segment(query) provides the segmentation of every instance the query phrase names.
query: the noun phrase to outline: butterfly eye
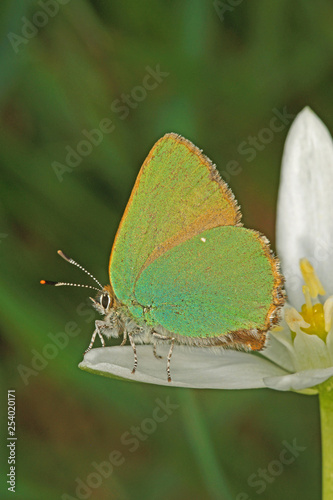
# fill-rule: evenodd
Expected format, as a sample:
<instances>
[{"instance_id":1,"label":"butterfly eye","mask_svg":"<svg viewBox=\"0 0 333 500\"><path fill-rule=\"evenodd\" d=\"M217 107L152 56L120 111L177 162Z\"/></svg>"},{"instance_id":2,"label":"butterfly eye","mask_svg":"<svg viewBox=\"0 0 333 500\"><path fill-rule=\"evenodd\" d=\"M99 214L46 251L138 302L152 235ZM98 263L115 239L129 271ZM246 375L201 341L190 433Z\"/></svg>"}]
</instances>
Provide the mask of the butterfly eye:
<instances>
[{"instance_id":1,"label":"butterfly eye","mask_svg":"<svg viewBox=\"0 0 333 500\"><path fill-rule=\"evenodd\" d=\"M104 294L103 296L102 294L100 301L101 301L101 305L102 305L104 309L107 309L110 303L110 298L108 294Z\"/></svg>"}]
</instances>

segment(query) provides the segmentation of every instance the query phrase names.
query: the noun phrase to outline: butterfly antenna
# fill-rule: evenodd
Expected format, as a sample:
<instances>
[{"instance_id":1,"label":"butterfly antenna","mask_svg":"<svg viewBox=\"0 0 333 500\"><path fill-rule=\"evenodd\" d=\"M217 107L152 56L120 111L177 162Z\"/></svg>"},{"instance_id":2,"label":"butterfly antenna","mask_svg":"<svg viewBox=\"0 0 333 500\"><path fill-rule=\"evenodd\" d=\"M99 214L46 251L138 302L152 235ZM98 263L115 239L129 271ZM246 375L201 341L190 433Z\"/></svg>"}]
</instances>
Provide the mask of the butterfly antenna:
<instances>
[{"instance_id":1,"label":"butterfly antenna","mask_svg":"<svg viewBox=\"0 0 333 500\"><path fill-rule=\"evenodd\" d=\"M58 254L65 260L71 264L74 265L80 269L84 272L90 277L99 285L100 289L90 285L78 284L74 283L56 282L48 280L41 280L40 283L44 285L61 286L70 286L88 288L93 289L97 291L103 290L103 287L99 281L90 273L73 259L67 256L60 250L58 250Z\"/></svg>"},{"instance_id":2,"label":"butterfly antenna","mask_svg":"<svg viewBox=\"0 0 333 500\"><path fill-rule=\"evenodd\" d=\"M90 273L82 266L75 261L71 258L67 256L60 250L58 250L57 253L65 260L71 264L74 265L80 269L84 272L96 282L103 291L103 287L99 281Z\"/></svg>"},{"instance_id":3,"label":"butterfly antenna","mask_svg":"<svg viewBox=\"0 0 333 500\"><path fill-rule=\"evenodd\" d=\"M89 285L78 284L74 283L56 282L48 280L40 280L40 284L46 285L59 286L70 286L88 288L93 289L99 292L100 292L100 289L97 288Z\"/></svg>"}]
</instances>

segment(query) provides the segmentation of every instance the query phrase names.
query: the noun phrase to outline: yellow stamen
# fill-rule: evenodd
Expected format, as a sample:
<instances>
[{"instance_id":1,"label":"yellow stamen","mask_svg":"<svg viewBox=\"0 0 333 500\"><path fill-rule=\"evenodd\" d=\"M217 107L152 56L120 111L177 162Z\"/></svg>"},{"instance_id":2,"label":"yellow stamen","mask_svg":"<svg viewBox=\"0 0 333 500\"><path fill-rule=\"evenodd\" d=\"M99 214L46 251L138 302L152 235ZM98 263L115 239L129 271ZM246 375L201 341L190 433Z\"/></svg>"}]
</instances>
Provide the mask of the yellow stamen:
<instances>
[{"instance_id":1,"label":"yellow stamen","mask_svg":"<svg viewBox=\"0 0 333 500\"><path fill-rule=\"evenodd\" d=\"M326 301L324 305L324 311L325 325L325 329L328 333L329 332L332 326L333 314L333 296L330 296Z\"/></svg>"},{"instance_id":2,"label":"yellow stamen","mask_svg":"<svg viewBox=\"0 0 333 500\"><path fill-rule=\"evenodd\" d=\"M311 326L310 325L310 324L305 321L303 317L295 308L291 307L286 307L285 309L284 316L285 320L287 323L292 333L294 339L295 334L301 326L304 329Z\"/></svg>"},{"instance_id":3,"label":"yellow stamen","mask_svg":"<svg viewBox=\"0 0 333 500\"><path fill-rule=\"evenodd\" d=\"M305 302L304 306L308 314L311 314L312 310L312 303L311 299L310 290L308 286L307 285L303 285L302 290L305 298Z\"/></svg>"},{"instance_id":4,"label":"yellow stamen","mask_svg":"<svg viewBox=\"0 0 333 500\"><path fill-rule=\"evenodd\" d=\"M325 295L325 291L313 267L305 257L300 260L300 267L305 284L302 288L305 299L305 304L302 306L300 314L303 319L309 326L307 327L301 326L301 330L310 335L316 335L325 340L329 330L328 326L331 326L330 319L332 315L330 316L331 308L327 306L324 307L318 300L318 295ZM314 299L317 298L316 304L312 305L312 299Z\"/></svg>"},{"instance_id":5,"label":"yellow stamen","mask_svg":"<svg viewBox=\"0 0 333 500\"><path fill-rule=\"evenodd\" d=\"M270 330L270 331L275 333L283 331L283 327L279 325L275 326Z\"/></svg>"},{"instance_id":6,"label":"yellow stamen","mask_svg":"<svg viewBox=\"0 0 333 500\"><path fill-rule=\"evenodd\" d=\"M300 260L300 267L303 277L304 281L307 286L309 290L310 295L313 299L319 295L325 295L326 293L313 267L310 263L305 257Z\"/></svg>"},{"instance_id":7,"label":"yellow stamen","mask_svg":"<svg viewBox=\"0 0 333 500\"><path fill-rule=\"evenodd\" d=\"M325 340L327 335L327 331L325 327L325 321L324 308L322 304L317 303L309 310L307 304L304 304L300 313L303 318L310 326L307 328L301 327L301 330L308 334L312 335L316 335Z\"/></svg>"}]
</instances>

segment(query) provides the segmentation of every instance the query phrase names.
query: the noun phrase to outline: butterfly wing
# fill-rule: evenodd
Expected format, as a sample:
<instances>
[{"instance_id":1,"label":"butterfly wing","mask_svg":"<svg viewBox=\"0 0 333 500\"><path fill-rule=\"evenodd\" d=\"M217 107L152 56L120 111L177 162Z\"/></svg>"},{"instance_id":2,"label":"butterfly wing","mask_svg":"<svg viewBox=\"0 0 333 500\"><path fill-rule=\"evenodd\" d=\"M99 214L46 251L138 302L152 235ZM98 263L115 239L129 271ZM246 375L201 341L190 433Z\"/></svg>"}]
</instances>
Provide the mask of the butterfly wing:
<instances>
[{"instance_id":1,"label":"butterfly wing","mask_svg":"<svg viewBox=\"0 0 333 500\"><path fill-rule=\"evenodd\" d=\"M218 339L226 335L230 344L235 343L240 347L260 349L265 341L264 333L277 321L277 312L283 301L281 276L278 271L277 263L271 254L265 238L255 231L241 227L230 226L209 229L170 249L145 268L136 283L135 290L136 300L147 309L145 316L146 322L152 326L161 325L169 331L183 337Z\"/></svg>"},{"instance_id":2,"label":"butterfly wing","mask_svg":"<svg viewBox=\"0 0 333 500\"><path fill-rule=\"evenodd\" d=\"M167 134L158 141L151 150L140 171L118 230L111 253L109 269L110 281L118 300L127 305L134 315L143 313L141 308L136 308L134 293L135 284L144 270L160 256L170 249L206 230L219 226L240 225L240 213L233 195L226 184L221 179L214 165L189 141L175 134Z\"/></svg>"}]
</instances>

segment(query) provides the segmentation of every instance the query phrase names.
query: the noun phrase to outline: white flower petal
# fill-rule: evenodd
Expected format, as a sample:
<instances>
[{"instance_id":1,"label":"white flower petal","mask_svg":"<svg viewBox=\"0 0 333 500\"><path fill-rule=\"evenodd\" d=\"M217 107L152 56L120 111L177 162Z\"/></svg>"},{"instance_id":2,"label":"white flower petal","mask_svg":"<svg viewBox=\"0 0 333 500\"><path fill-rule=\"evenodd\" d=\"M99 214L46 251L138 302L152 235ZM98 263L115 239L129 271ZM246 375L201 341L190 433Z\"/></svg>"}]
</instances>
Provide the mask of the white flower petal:
<instances>
[{"instance_id":1,"label":"white flower petal","mask_svg":"<svg viewBox=\"0 0 333 500\"><path fill-rule=\"evenodd\" d=\"M324 304L324 309L325 327L325 331L329 332L330 331L332 327L333 317L333 296L329 296L331 297L328 297Z\"/></svg>"},{"instance_id":2,"label":"white flower petal","mask_svg":"<svg viewBox=\"0 0 333 500\"><path fill-rule=\"evenodd\" d=\"M333 293L333 179L333 144L332 139L326 127L310 108L305 108L296 118L289 132L286 142L283 158L277 210L277 249L282 266L282 271L286 278L286 286L289 302L299 310L303 302L302 289L302 278L299 267L299 260L303 257L308 258L314 267L327 293Z\"/></svg>"},{"instance_id":3,"label":"white flower petal","mask_svg":"<svg viewBox=\"0 0 333 500\"><path fill-rule=\"evenodd\" d=\"M79 364L79 368L105 376L116 377L136 381L168 386L199 388L234 389L265 388L264 378L286 375L286 371L258 355L249 353L203 348L191 348L184 346L175 346L171 361L171 372L172 382L168 384L166 373L166 358L169 347L160 345L157 351L163 355L163 359L159 360L154 357L151 346L137 346L138 366L136 373L132 376L131 371L133 367L133 351L131 346L122 346L99 348L93 349L86 354L83 361Z\"/></svg>"},{"instance_id":4,"label":"white flower petal","mask_svg":"<svg viewBox=\"0 0 333 500\"><path fill-rule=\"evenodd\" d=\"M325 381L330 378L333 374L333 367L318 369L301 371L293 374L289 374L284 376L270 377L265 378L264 381L267 387L273 389L283 391L303 391L307 389L315 386Z\"/></svg>"},{"instance_id":5,"label":"white flower petal","mask_svg":"<svg viewBox=\"0 0 333 500\"><path fill-rule=\"evenodd\" d=\"M316 335L310 335L300 331L295 334L294 347L297 354L296 363L297 361L296 367L297 371L321 368L327 368L331 366L331 362L328 350L325 342L321 338Z\"/></svg>"},{"instance_id":6,"label":"white flower petal","mask_svg":"<svg viewBox=\"0 0 333 500\"><path fill-rule=\"evenodd\" d=\"M327 349L328 350L331 362L331 365L333 365L333 328L332 328L327 335L326 339L326 343Z\"/></svg>"},{"instance_id":7,"label":"white flower petal","mask_svg":"<svg viewBox=\"0 0 333 500\"><path fill-rule=\"evenodd\" d=\"M267 346L260 354L271 361L277 364L288 371L291 372L295 371L294 354L294 350L290 332L289 328L286 326L280 330L269 332L267 340Z\"/></svg>"}]
</instances>

